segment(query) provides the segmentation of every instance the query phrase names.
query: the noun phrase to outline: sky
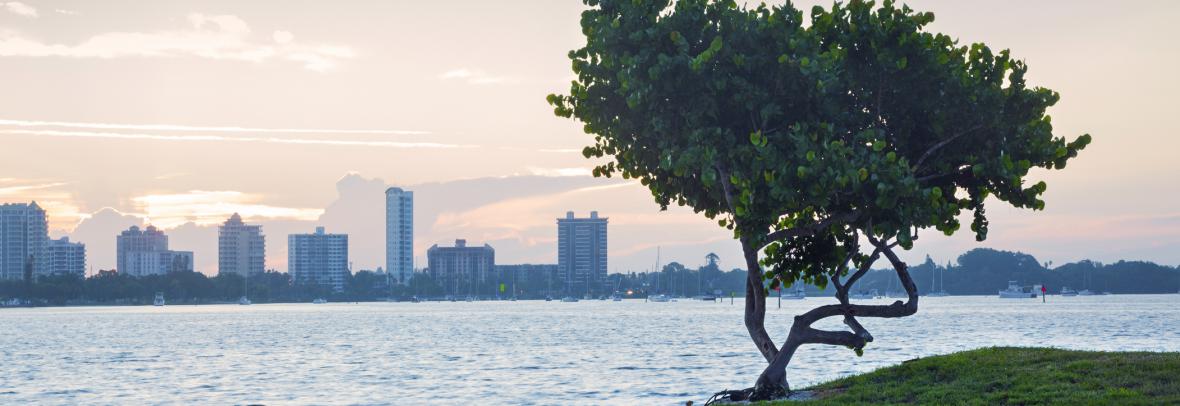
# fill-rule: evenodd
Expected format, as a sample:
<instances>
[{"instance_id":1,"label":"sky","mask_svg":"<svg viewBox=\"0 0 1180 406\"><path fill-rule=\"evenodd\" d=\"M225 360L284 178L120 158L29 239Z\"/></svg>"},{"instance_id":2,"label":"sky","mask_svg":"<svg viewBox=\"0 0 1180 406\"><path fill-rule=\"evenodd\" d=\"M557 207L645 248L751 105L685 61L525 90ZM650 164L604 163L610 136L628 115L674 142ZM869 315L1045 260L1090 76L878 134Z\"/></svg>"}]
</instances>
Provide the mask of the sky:
<instances>
[{"instance_id":1,"label":"sky","mask_svg":"<svg viewBox=\"0 0 1180 406\"><path fill-rule=\"evenodd\" d=\"M415 190L415 256L424 265L426 248L460 238L494 246L498 263L556 263L556 218L571 210L584 217L593 209L610 218L610 272L644 271L660 260L699 266L708 252L720 254L723 267L740 266L740 249L728 231L682 207L660 212L646 189L634 182L592 178L579 148L593 141L576 122L555 117L544 96L566 91L573 76L565 53L582 45L578 1L361 1L339 2L287 1L0 1L0 202L37 202L49 212L51 234L87 243L91 270L114 267L114 235L131 225L156 224L171 236L172 249L195 251L198 271L216 273L216 226L236 211L267 234L267 268L286 269L286 234L311 232L318 225L349 234L354 271L383 265L383 189L389 185ZM999 1L907 1L908 5L937 16L929 29L956 37L961 43L984 42L1028 62L1030 84L1056 89L1063 98L1050 112L1058 136L1094 135L1094 142L1062 172L1034 172L1032 178L1049 182L1046 211L1033 212L990 206L990 239L978 244L969 232L950 237L925 232L905 259L951 261L968 249L983 247L1028 252L1043 262L1143 260L1180 265L1180 170L1173 158L1180 146L1174 94L1180 94L1178 1ZM828 2L798 1L800 9Z\"/></svg>"}]
</instances>

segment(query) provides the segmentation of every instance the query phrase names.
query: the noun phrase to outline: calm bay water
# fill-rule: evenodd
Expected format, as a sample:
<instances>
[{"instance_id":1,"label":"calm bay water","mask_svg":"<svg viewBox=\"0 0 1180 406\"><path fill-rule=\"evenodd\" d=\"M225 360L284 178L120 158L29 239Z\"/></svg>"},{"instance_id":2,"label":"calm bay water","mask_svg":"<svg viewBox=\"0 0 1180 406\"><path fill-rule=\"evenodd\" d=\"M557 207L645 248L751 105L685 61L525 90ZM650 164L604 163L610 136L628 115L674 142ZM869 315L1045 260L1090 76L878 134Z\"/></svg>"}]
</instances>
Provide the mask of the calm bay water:
<instances>
[{"instance_id":1,"label":"calm bay water","mask_svg":"<svg viewBox=\"0 0 1180 406\"><path fill-rule=\"evenodd\" d=\"M236 403L297 404L455 404L478 402L497 404L672 404L704 399L717 390L750 386L763 365L741 323L741 304L682 301L669 303L635 301L420 303L230 305L0 309L0 404L231 404ZM850 350L825 346L802 347L788 373L794 388L898 363L908 359L994 345L1041 346L1095 350L1180 351L1180 295L1117 295L1050 299L1046 305L1039 301L985 297L922 298L918 315L898 320L861 319L876 338L859 359ZM781 310L771 298L767 321L773 338L781 342L793 315L834 299L810 298L802 301L783 301ZM835 317L816 327L841 328Z\"/></svg>"}]
</instances>

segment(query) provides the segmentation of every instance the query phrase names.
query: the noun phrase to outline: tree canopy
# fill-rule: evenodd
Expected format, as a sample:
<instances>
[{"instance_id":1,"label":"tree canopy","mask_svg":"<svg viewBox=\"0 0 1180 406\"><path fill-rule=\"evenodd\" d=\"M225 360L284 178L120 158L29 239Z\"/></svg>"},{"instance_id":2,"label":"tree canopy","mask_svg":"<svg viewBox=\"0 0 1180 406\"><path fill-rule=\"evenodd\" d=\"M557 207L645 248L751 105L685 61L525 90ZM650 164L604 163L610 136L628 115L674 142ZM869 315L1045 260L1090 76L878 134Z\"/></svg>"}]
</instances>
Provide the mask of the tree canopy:
<instances>
[{"instance_id":1,"label":"tree canopy","mask_svg":"<svg viewBox=\"0 0 1180 406\"><path fill-rule=\"evenodd\" d=\"M581 22L587 45L569 53L577 77L567 94L548 97L558 116L579 119L596 142L582 151L585 156L615 158L593 169L596 176L638 178L662 207L681 204L709 216L764 251L770 285L802 279L823 285L857 243L857 225L871 220L873 235L910 247L917 229L933 228L949 235L960 229L959 214L973 211L972 231L983 241L989 229L984 204L988 196L1017 207L1042 210L1045 182L1026 182L1031 168L1060 169L1090 141L1088 134L1071 141L1054 135L1046 110L1059 99L1054 91L1025 84L1026 65L1003 51L996 53L983 44L960 45L950 36L923 31L935 16L885 2L879 7L865 0L812 9L807 26L802 12L790 5L742 9L733 1L627 1L589 0Z\"/></svg>"}]
</instances>

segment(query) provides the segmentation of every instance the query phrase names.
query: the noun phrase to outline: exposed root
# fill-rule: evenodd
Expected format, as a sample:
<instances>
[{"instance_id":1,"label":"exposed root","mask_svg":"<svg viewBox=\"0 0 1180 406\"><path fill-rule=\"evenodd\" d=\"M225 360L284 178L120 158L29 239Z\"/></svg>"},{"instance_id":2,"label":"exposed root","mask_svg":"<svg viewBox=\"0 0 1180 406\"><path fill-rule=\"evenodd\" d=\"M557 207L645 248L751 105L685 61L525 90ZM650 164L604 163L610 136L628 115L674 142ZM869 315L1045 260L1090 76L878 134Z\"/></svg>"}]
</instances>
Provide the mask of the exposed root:
<instances>
[{"instance_id":1,"label":"exposed root","mask_svg":"<svg viewBox=\"0 0 1180 406\"><path fill-rule=\"evenodd\" d=\"M768 385L763 387L753 388L755 387L736 390L724 390L716 393L705 402L705 406L737 402L755 402L788 399L792 393L784 387L775 385Z\"/></svg>"}]
</instances>

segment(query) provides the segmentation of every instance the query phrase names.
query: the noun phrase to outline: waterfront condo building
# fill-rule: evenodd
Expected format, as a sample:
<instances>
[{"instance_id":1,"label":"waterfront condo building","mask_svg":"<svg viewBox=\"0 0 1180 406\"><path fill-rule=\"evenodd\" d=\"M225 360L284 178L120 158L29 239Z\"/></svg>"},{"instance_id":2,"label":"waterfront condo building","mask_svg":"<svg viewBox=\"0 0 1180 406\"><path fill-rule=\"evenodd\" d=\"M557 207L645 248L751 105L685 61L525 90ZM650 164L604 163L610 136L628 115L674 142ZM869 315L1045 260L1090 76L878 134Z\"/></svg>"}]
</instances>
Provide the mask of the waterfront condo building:
<instances>
[{"instance_id":1,"label":"waterfront condo building","mask_svg":"<svg viewBox=\"0 0 1180 406\"><path fill-rule=\"evenodd\" d=\"M607 247L607 232L608 218L598 216L598 211L592 211L589 218L575 218L574 212L567 212L566 217L557 219L558 233L558 275L561 279L561 290L574 296L605 294L607 290L604 285L606 281L608 252Z\"/></svg>"},{"instance_id":2,"label":"waterfront condo building","mask_svg":"<svg viewBox=\"0 0 1180 406\"><path fill-rule=\"evenodd\" d=\"M265 237L262 232L260 225L248 225L244 223L238 213L234 213L231 217L220 226L218 231L218 274L235 274L244 276L263 273L265 269Z\"/></svg>"},{"instance_id":3,"label":"waterfront condo building","mask_svg":"<svg viewBox=\"0 0 1180 406\"><path fill-rule=\"evenodd\" d=\"M336 291L343 291L349 271L348 264L348 234L329 234L325 233L324 227L317 227L314 234L291 234L288 238L288 266L293 282L297 284L309 284L329 287Z\"/></svg>"},{"instance_id":4,"label":"waterfront condo building","mask_svg":"<svg viewBox=\"0 0 1180 406\"><path fill-rule=\"evenodd\" d=\"M86 255L85 244L70 242L68 237L64 237L54 240L49 240L47 247L49 274L71 274L85 277L86 271Z\"/></svg>"},{"instance_id":5,"label":"waterfront condo building","mask_svg":"<svg viewBox=\"0 0 1180 406\"><path fill-rule=\"evenodd\" d=\"M456 239L454 247L441 247L436 244L427 250L428 271L430 275L446 294L455 297L471 296L482 297L495 296L498 292L497 279L495 273L495 251L490 245L468 247L464 239Z\"/></svg>"},{"instance_id":6,"label":"waterfront condo building","mask_svg":"<svg viewBox=\"0 0 1180 406\"><path fill-rule=\"evenodd\" d=\"M49 274L49 266L47 254L48 238L47 213L34 202L30 203L0 204L0 280L22 280L25 276L26 265L31 265L32 276Z\"/></svg>"},{"instance_id":7,"label":"waterfront condo building","mask_svg":"<svg viewBox=\"0 0 1180 406\"><path fill-rule=\"evenodd\" d=\"M118 235L116 241L117 256L116 260L118 273L134 276L161 275L172 272L193 272L193 253L189 251L175 251L169 250L168 236L154 226L150 225L141 230L138 226L133 226Z\"/></svg>"},{"instance_id":8,"label":"waterfront condo building","mask_svg":"<svg viewBox=\"0 0 1180 406\"><path fill-rule=\"evenodd\" d=\"M386 264L385 269L388 273L392 283L407 284L413 275L413 192L404 190L396 187L386 189Z\"/></svg>"}]
</instances>

